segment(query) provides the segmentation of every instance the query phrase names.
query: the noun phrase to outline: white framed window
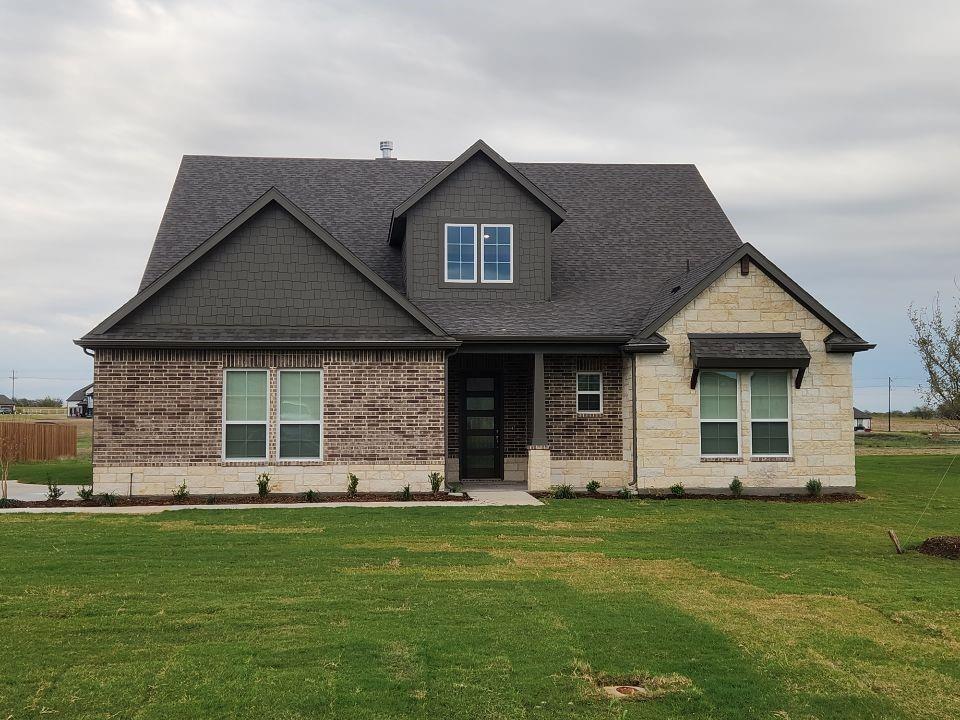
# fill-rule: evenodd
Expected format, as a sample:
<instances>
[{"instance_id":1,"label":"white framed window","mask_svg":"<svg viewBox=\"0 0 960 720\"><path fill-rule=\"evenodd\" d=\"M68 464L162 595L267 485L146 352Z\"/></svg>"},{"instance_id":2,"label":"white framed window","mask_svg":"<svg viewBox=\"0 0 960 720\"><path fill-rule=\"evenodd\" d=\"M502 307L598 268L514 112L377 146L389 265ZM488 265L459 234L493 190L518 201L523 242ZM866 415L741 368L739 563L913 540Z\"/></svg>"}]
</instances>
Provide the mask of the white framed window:
<instances>
[{"instance_id":1,"label":"white framed window","mask_svg":"<svg viewBox=\"0 0 960 720\"><path fill-rule=\"evenodd\" d=\"M598 372L578 372L576 378L577 398L577 413L582 414L599 414L603 412L602 391L602 374Z\"/></svg>"},{"instance_id":2,"label":"white framed window","mask_svg":"<svg viewBox=\"0 0 960 720\"><path fill-rule=\"evenodd\" d=\"M323 455L322 429L323 413L323 389L322 370L280 370L278 374L278 439L277 454L279 460L321 460Z\"/></svg>"},{"instance_id":3,"label":"white framed window","mask_svg":"<svg viewBox=\"0 0 960 720\"><path fill-rule=\"evenodd\" d=\"M751 456L789 456L791 452L790 409L790 386L791 374L788 370L766 371L754 371L751 377L751 401L750 405L751 423Z\"/></svg>"},{"instance_id":4,"label":"white framed window","mask_svg":"<svg viewBox=\"0 0 960 720\"><path fill-rule=\"evenodd\" d=\"M700 433L701 455L705 457L727 457L740 455L739 381L738 373L731 371L704 371L699 374L700 406Z\"/></svg>"},{"instance_id":5,"label":"white framed window","mask_svg":"<svg viewBox=\"0 0 960 720\"><path fill-rule=\"evenodd\" d=\"M481 229L481 283L511 283L513 279L513 225L507 224L482 224Z\"/></svg>"},{"instance_id":6,"label":"white framed window","mask_svg":"<svg viewBox=\"0 0 960 720\"><path fill-rule=\"evenodd\" d=\"M222 457L227 460L263 460L267 458L268 370L224 370Z\"/></svg>"},{"instance_id":7,"label":"white framed window","mask_svg":"<svg viewBox=\"0 0 960 720\"><path fill-rule=\"evenodd\" d=\"M458 283L474 283L477 279L477 226L473 224L449 224L444 224L444 281Z\"/></svg>"}]
</instances>

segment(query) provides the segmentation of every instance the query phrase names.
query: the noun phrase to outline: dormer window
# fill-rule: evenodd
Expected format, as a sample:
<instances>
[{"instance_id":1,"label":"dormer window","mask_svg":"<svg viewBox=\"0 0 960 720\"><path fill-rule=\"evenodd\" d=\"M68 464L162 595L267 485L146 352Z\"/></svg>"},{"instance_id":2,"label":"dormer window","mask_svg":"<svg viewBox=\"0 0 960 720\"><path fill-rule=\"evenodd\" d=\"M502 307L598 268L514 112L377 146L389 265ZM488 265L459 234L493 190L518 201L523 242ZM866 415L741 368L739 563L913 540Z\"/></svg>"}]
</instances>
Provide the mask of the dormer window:
<instances>
[{"instance_id":1,"label":"dormer window","mask_svg":"<svg viewBox=\"0 0 960 720\"><path fill-rule=\"evenodd\" d=\"M513 225L482 224L481 229L481 265L482 269L481 280L486 283L511 283L513 278Z\"/></svg>"},{"instance_id":2,"label":"dormer window","mask_svg":"<svg viewBox=\"0 0 960 720\"><path fill-rule=\"evenodd\" d=\"M445 224L445 282L472 283L476 282L476 242L477 226L470 224Z\"/></svg>"},{"instance_id":3,"label":"dormer window","mask_svg":"<svg viewBox=\"0 0 960 720\"><path fill-rule=\"evenodd\" d=\"M513 283L513 224L477 224L445 223L444 228L445 237L444 250L444 282L453 283L484 283Z\"/></svg>"}]
</instances>

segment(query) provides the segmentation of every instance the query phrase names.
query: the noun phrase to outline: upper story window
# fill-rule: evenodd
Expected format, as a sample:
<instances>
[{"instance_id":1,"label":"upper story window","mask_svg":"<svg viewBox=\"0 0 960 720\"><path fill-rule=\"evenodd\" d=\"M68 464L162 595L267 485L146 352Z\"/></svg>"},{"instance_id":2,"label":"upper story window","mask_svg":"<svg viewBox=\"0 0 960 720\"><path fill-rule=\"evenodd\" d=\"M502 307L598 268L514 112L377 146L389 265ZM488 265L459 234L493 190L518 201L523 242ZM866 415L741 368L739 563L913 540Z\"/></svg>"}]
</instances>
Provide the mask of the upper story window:
<instances>
[{"instance_id":1,"label":"upper story window","mask_svg":"<svg viewBox=\"0 0 960 720\"><path fill-rule=\"evenodd\" d=\"M444 278L446 282L476 282L476 270L477 260L476 244L477 226L470 224L445 224L445 273Z\"/></svg>"},{"instance_id":2,"label":"upper story window","mask_svg":"<svg viewBox=\"0 0 960 720\"><path fill-rule=\"evenodd\" d=\"M699 379L700 395L700 416L701 456L739 456L739 380L737 372L719 371L701 372Z\"/></svg>"},{"instance_id":3,"label":"upper story window","mask_svg":"<svg viewBox=\"0 0 960 720\"><path fill-rule=\"evenodd\" d=\"M482 245L481 249L482 282L501 283L508 283L513 281L513 225L506 225L484 224L481 228Z\"/></svg>"}]
</instances>

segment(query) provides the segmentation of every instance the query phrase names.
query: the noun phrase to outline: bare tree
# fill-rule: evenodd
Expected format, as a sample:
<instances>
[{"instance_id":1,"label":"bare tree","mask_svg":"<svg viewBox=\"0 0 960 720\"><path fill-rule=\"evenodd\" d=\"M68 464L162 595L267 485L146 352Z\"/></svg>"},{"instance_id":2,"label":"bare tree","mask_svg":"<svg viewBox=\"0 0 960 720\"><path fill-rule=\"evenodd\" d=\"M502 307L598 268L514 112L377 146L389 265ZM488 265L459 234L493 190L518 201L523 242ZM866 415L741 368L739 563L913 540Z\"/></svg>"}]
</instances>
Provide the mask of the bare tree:
<instances>
[{"instance_id":1,"label":"bare tree","mask_svg":"<svg viewBox=\"0 0 960 720\"><path fill-rule=\"evenodd\" d=\"M960 301L955 309L953 318L945 317L938 298L931 309L919 310L911 305L909 315L914 331L912 343L918 350L927 375L927 384L922 389L926 402L937 410L942 421L960 431Z\"/></svg>"},{"instance_id":2,"label":"bare tree","mask_svg":"<svg viewBox=\"0 0 960 720\"><path fill-rule=\"evenodd\" d=\"M22 459L25 448L25 438L18 430L17 423L5 423L6 428L0 427L0 493L5 501L8 497L8 484L10 468L14 462Z\"/></svg>"}]
</instances>

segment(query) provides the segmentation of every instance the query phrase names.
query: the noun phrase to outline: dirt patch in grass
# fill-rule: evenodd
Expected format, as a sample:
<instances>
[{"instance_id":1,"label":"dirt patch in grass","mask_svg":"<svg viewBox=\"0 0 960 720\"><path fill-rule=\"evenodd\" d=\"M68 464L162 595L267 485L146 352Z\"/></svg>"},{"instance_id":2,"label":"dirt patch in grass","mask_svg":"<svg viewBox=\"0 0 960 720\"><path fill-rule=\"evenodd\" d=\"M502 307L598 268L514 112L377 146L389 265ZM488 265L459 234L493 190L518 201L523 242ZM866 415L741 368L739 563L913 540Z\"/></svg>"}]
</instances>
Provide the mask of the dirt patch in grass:
<instances>
[{"instance_id":1,"label":"dirt patch in grass","mask_svg":"<svg viewBox=\"0 0 960 720\"><path fill-rule=\"evenodd\" d=\"M577 661L574 665L573 676L590 684L604 696L627 701L640 701L657 699L673 694L685 692L694 687L690 678L676 673L658 676L643 672L637 672L619 675L593 671L588 664Z\"/></svg>"},{"instance_id":2,"label":"dirt patch in grass","mask_svg":"<svg viewBox=\"0 0 960 720\"><path fill-rule=\"evenodd\" d=\"M171 495L117 496L106 498L102 495L97 495L91 500L62 500L58 501L40 500L35 501L7 500L3 505L7 508L58 507L139 506L166 506L244 504L256 505L265 504L321 503L342 502L393 502L401 500L399 493L358 493L355 497L344 494L315 494L311 500L302 493L271 493L265 496L250 494L229 495L225 494L211 495L190 495L185 498L175 498ZM411 501L462 502L472 500L468 495L453 495L446 493L412 493Z\"/></svg>"},{"instance_id":3,"label":"dirt patch in grass","mask_svg":"<svg viewBox=\"0 0 960 720\"><path fill-rule=\"evenodd\" d=\"M926 539L918 548L919 552L926 554L955 560L960 559L960 536L936 536Z\"/></svg>"}]
</instances>

